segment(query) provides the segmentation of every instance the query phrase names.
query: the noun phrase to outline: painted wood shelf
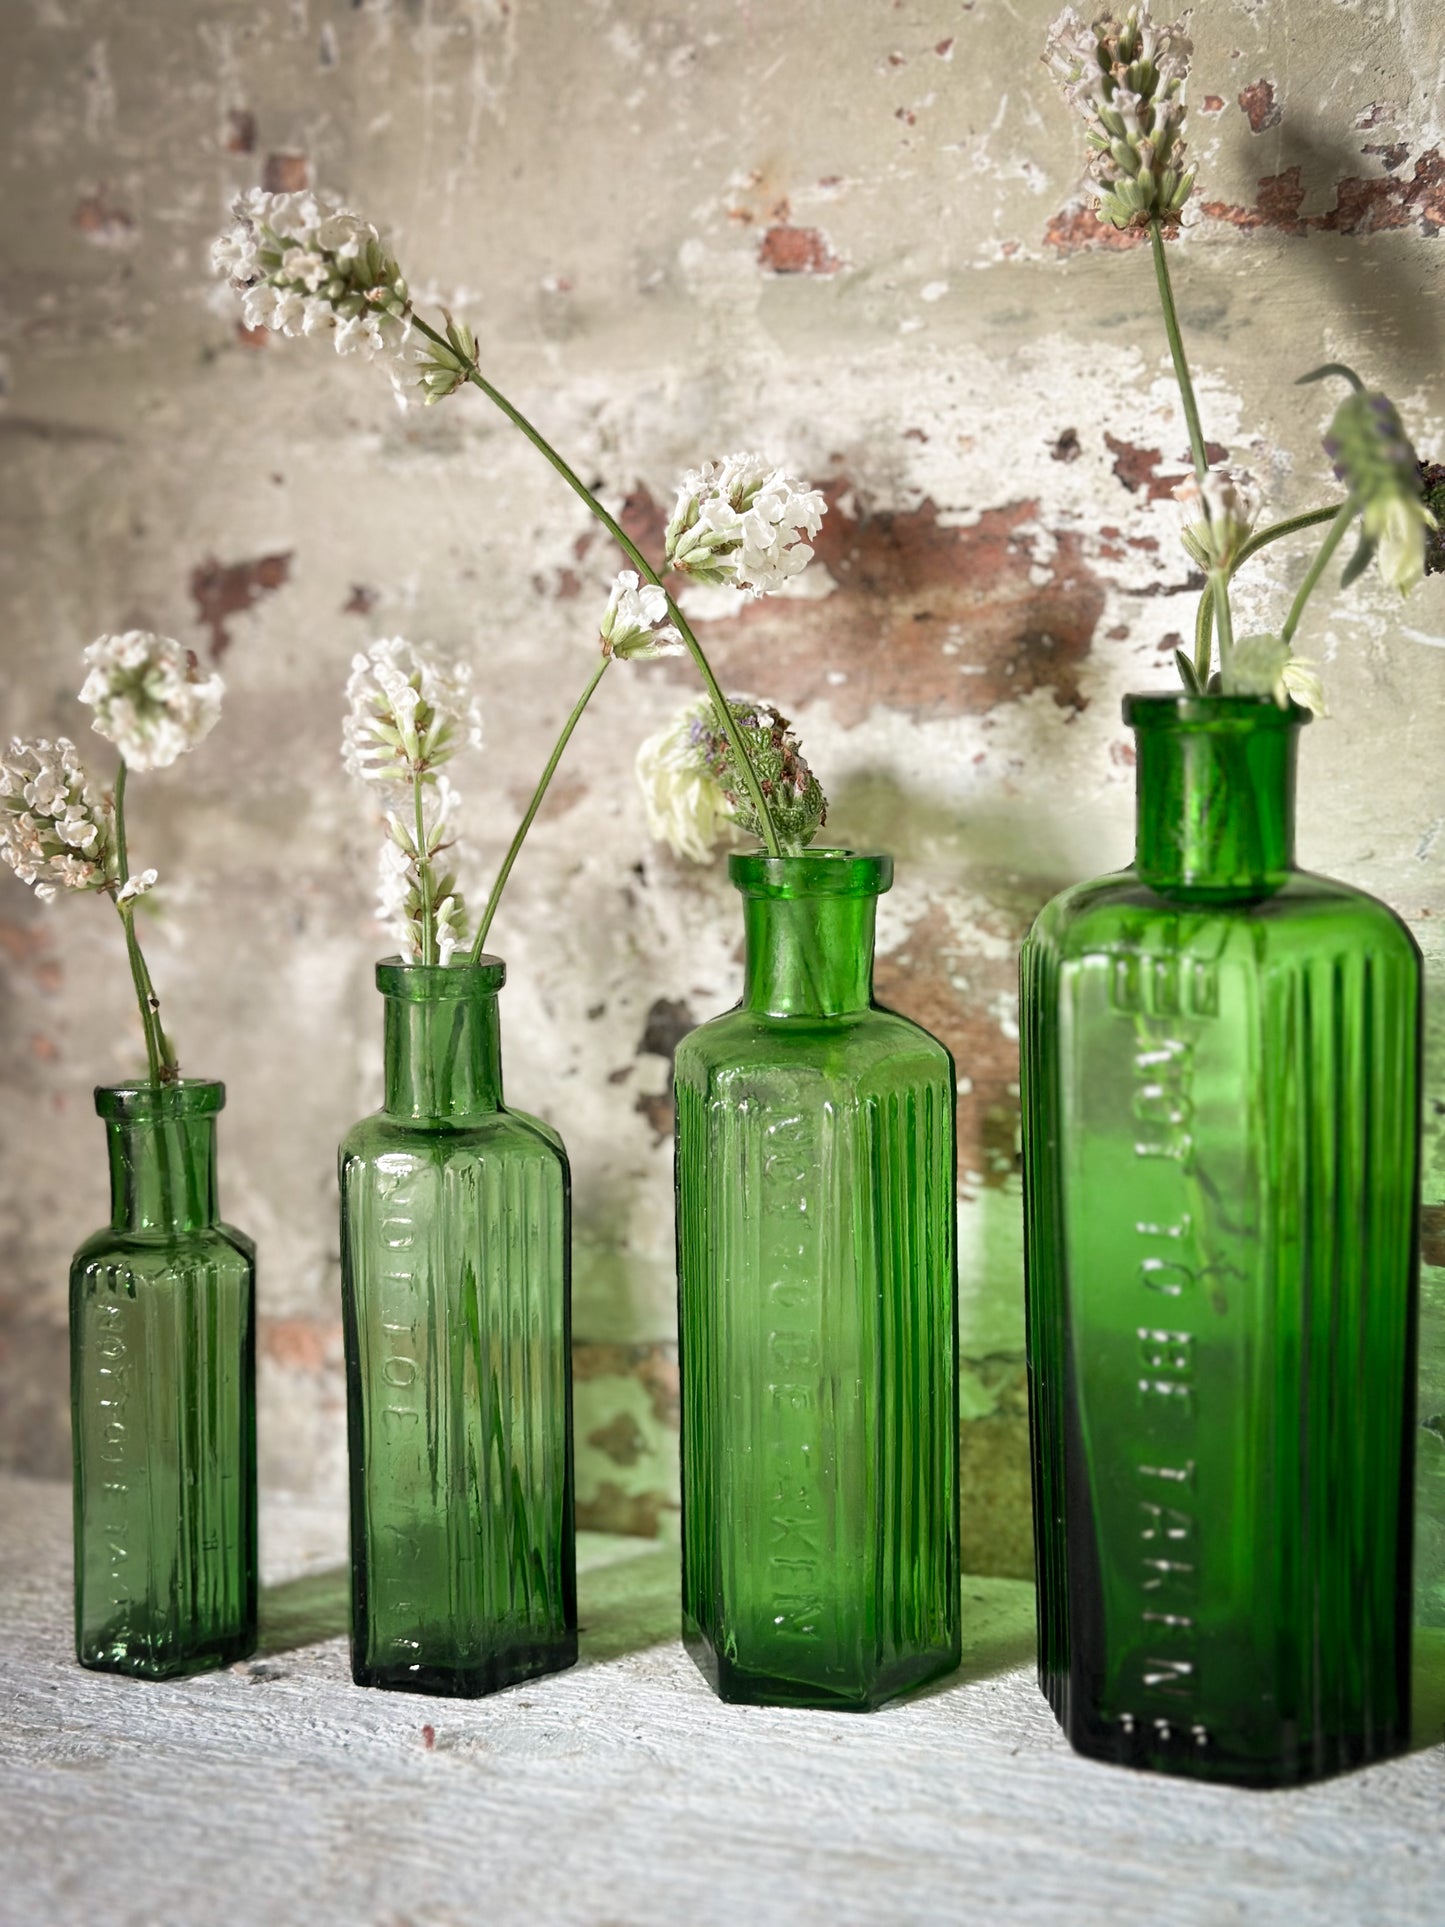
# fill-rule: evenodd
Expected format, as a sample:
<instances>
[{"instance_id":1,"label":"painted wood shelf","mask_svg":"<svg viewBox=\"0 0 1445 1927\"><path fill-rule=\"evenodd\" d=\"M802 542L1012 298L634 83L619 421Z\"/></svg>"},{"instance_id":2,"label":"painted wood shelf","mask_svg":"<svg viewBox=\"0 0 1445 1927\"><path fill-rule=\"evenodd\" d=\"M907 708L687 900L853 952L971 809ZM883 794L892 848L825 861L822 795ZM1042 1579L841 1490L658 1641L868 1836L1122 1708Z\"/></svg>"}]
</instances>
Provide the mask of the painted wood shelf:
<instances>
[{"instance_id":1,"label":"painted wood shelf","mask_svg":"<svg viewBox=\"0 0 1445 1927\"><path fill-rule=\"evenodd\" d=\"M475 1703L358 1691L350 1683L345 1643L344 1523L329 1511L270 1495L263 1512L265 1590L262 1652L222 1674L152 1685L83 1672L70 1658L68 1490L58 1484L0 1478L0 1921L154 1927L461 1927L461 1923L571 1927L752 1927L752 1923L1151 1923L1151 1927L1307 1922L1392 1927L1445 1920L1445 1745L1445 1696L1434 1668L1417 1689L1421 1749L1398 1761L1303 1792L1261 1794L1195 1787L1098 1767L1071 1755L1033 1683L1031 1588L1012 1581L965 1579L966 1664L938 1690L868 1717L730 1708L714 1699L676 1641L676 1551L588 1535L581 1551L582 1661L575 1670Z\"/></svg>"}]
</instances>

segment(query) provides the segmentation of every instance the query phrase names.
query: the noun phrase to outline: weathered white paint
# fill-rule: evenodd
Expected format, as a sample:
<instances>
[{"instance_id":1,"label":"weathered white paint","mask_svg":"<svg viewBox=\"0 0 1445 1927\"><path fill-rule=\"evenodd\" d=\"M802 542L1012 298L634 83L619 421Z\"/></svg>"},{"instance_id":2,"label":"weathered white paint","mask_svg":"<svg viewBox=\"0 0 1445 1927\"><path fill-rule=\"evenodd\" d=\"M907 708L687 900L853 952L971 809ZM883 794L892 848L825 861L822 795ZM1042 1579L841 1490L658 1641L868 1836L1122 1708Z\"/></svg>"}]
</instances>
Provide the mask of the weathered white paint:
<instances>
[{"instance_id":1,"label":"weathered white paint","mask_svg":"<svg viewBox=\"0 0 1445 1927\"><path fill-rule=\"evenodd\" d=\"M749 1927L963 1922L1218 1927L1227 1922L1419 1927L1442 1919L1444 1746L1306 1792L1262 1795L1157 1780L1089 1764L1070 1754L1033 1682L1031 1589L1014 1581L964 1579L967 1660L960 1674L927 1696L868 1717L729 1708L715 1700L675 1640L676 1555L600 1537L583 1545L583 1662L574 1670L471 1705L353 1689L345 1657L342 1553L333 1512L275 1499L265 1509L268 1638L258 1659L192 1682L144 1684L82 1672L69 1657L68 1493L60 1484L0 1479L0 1852L0 1920L51 1927L210 1927L454 1927L477 1922L565 1927ZM1421 1718L1440 1732L1438 1692Z\"/></svg>"}]
</instances>

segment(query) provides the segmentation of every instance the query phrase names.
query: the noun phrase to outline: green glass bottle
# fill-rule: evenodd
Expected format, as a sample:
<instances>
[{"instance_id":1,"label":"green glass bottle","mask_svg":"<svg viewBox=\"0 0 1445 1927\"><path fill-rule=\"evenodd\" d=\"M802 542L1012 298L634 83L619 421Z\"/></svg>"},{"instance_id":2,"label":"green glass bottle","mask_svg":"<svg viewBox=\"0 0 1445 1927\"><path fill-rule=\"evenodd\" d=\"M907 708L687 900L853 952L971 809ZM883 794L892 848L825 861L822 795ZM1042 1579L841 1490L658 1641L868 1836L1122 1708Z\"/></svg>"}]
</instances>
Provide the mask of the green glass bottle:
<instances>
[{"instance_id":1,"label":"green glass bottle","mask_svg":"<svg viewBox=\"0 0 1445 1927\"><path fill-rule=\"evenodd\" d=\"M744 897L746 960L742 1003L686 1036L676 1052L676 1167L682 1429L683 1638L724 1700L865 1710L954 1668L959 1661L954 1076L950 1053L918 1025L872 1002L875 900L892 883L889 857L820 850L796 857L733 856L730 876Z\"/></svg>"},{"instance_id":2,"label":"green glass bottle","mask_svg":"<svg viewBox=\"0 0 1445 1927\"><path fill-rule=\"evenodd\" d=\"M341 1146L342 1278L350 1451L353 1675L358 1684L470 1698L573 1663L577 1655L570 1356L570 1180L562 1141L550 1127L503 1104L497 1003L505 966L487 959L444 967L386 961L375 970L384 1001L384 1107L354 1128Z\"/></svg>"},{"instance_id":3,"label":"green glass bottle","mask_svg":"<svg viewBox=\"0 0 1445 1927\"><path fill-rule=\"evenodd\" d=\"M184 1079L171 1084L102 1086L94 1097L108 1136L112 1222L81 1245L71 1266L70 1307L77 1657L84 1666L150 1678L189 1674L230 1664L255 1650L257 1614L257 1516L254 1369L254 1244L218 1218L214 1121L225 1100L220 1083Z\"/></svg>"},{"instance_id":4,"label":"green glass bottle","mask_svg":"<svg viewBox=\"0 0 1445 1927\"><path fill-rule=\"evenodd\" d=\"M1138 740L1138 835L1134 868L1066 891L1042 912L1023 951L1021 994L1028 1308L1041 1682L1073 1746L1097 1759L1264 1787L1314 1779L1397 1751L1408 1738L1420 977L1418 950L1397 917L1367 895L1293 867L1294 766L1300 711L1248 698L1130 697L1124 709Z\"/></svg>"}]
</instances>

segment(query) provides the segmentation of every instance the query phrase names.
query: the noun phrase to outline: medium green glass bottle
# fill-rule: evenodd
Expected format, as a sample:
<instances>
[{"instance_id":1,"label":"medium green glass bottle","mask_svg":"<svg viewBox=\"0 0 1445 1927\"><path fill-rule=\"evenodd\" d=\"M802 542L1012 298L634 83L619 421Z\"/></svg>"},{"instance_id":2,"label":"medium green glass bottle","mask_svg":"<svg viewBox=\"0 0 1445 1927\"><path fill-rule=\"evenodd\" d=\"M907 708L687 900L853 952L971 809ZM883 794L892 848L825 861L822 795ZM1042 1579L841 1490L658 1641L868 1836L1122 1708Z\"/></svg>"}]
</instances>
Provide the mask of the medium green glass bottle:
<instances>
[{"instance_id":1,"label":"medium green glass bottle","mask_svg":"<svg viewBox=\"0 0 1445 1927\"><path fill-rule=\"evenodd\" d=\"M574 1663L577 1653L570 1357L570 1180L562 1141L550 1127L503 1104L497 1003L505 966L488 957L477 964L427 966L390 960L375 968L384 1003L384 1106L354 1128L341 1146L342 1278L350 1452L353 1674L357 1684L469 1698Z\"/></svg>"},{"instance_id":2,"label":"medium green glass bottle","mask_svg":"<svg viewBox=\"0 0 1445 1927\"><path fill-rule=\"evenodd\" d=\"M795 857L733 856L730 876L744 897L746 960L742 1003L688 1035L676 1051L676 1167L682 1432L683 1637L724 1700L865 1710L956 1667L960 1654L958 1569L954 1073L949 1051L917 1025L872 1002L875 900L892 883L889 857L822 850Z\"/></svg>"},{"instance_id":3,"label":"medium green glass bottle","mask_svg":"<svg viewBox=\"0 0 1445 1927\"><path fill-rule=\"evenodd\" d=\"M257 1517L254 1369L254 1244L218 1218L214 1121L225 1100L221 1083L184 1080L167 1085L125 1085L97 1088L94 1101L108 1133L112 1225L88 1238L72 1260L70 1300L76 1643L82 1665L149 1678L189 1674L227 1665L255 1649L257 1614Z\"/></svg>"},{"instance_id":4,"label":"medium green glass bottle","mask_svg":"<svg viewBox=\"0 0 1445 1927\"><path fill-rule=\"evenodd\" d=\"M1135 867L1067 891L1043 910L1023 951L1021 1001L1029 1341L1041 1682L1073 1746L1100 1760L1267 1787L1317 1778L1397 1751L1408 1738L1420 981L1419 952L1397 917L1369 896L1293 867L1294 767L1300 712L1263 699L1131 697L1124 706L1138 743L1138 829Z\"/></svg>"}]
</instances>

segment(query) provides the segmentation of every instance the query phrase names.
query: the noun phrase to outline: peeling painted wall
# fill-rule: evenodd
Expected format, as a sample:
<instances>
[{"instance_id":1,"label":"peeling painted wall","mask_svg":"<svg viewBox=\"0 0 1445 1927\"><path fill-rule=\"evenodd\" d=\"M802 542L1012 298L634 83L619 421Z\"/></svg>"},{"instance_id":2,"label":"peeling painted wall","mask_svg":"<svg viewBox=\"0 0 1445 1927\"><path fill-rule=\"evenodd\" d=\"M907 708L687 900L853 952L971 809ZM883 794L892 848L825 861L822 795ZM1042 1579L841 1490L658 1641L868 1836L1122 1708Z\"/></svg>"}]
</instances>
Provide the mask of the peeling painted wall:
<instances>
[{"instance_id":1,"label":"peeling painted wall","mask_svg":"<svg viewBox=\"0 0 1445 1927\"><path fill-rule=\"evenodd\" d=\"M370 823L336 758L340 684L355 646L397 631L472 654L487 706L487 750L459 773L481 878L496 860L588 660L613 558L554 476L477 395L402 416L378 371L244 331L207 276L206 247L237 189L315 182L388 228L415 288L468 314L495 374L642 536L655 540L679 469L737 446L762 446L826 488L832 507L804 595L698 618L725 680L783 702L832 792L836 839L895 851L899 882L880 914L880 992L944 1037L959 1058L967 1560L983 1571L1028 1570L1017 1137L1015 947L1037 907L1062 884L1128 857L1133 753L1118 708L1125 689L1165 685L1197 592L1166 499L1188 464L1146 257L1089 214L1076 135L1036 56L1053 0L801 0L788 8L601 0L167 0L12 0L0 22L8 178L3 312L4 722L12 731L81 734L75 653L102 628L158 626L222 664L230 690L224 722L198 757L133 788L135 844L168 883L153 962L188 1069L225 1078L223 1199L262 1246L264 1470L269 1482L340 1497L344 1462L332 1147L380 1086ZM1353 361L1399 400L1429 453L1445 454L1438 285L1445 223L1445 18L1403 0L1203 0L1191 102L1201 192L1173 259L1209 437L1258 474L1281 513L1322 498L1321 391L1289 384L1325 358ZM577 1408L582 1522L647 1535L675 1529L676 1421L668 1076L677 1035L737 995L740 915L721 869L691 870L649 845L629 770L634 744L692 690L685 663L609 675L519 869L494 934L512 972L504 1003L509 1095L562 1128L576 1168ZM8 883L1 908L0 1459L39 1472L65 1469L64 1261L105 1205L92 1084L133 1070L139 1048L118 939L99 903L38 906ZM1306 862L1377 890L1410 920L1441 986L1445 799L1435 754L1445 681L1445 583L1402 606L1373 582L1316 606L1304 648L1324 661L1335 716L1305 739L1301 843ZM1424 1417L1445 1411L1445 1180L1437 1153L1427 1181ZM1445 1421L1435 1421L1422 1473L1426 1594L1445 1620ZM1239 596L1246 628L1276 617L1305 560L1286 546L1253 570ZM1445 1042L1437 1016L1428 1118L1445 1112Z\"/></svg>"}]
</instances>

